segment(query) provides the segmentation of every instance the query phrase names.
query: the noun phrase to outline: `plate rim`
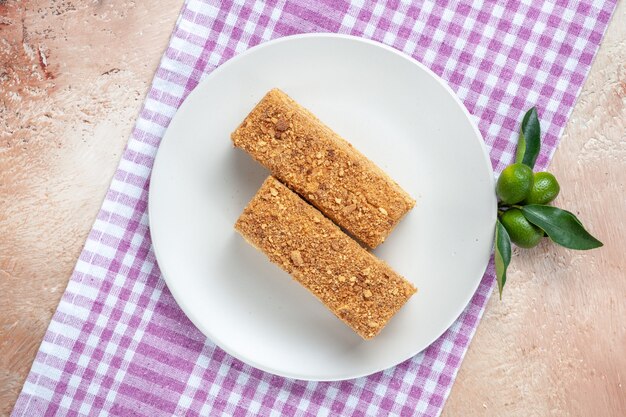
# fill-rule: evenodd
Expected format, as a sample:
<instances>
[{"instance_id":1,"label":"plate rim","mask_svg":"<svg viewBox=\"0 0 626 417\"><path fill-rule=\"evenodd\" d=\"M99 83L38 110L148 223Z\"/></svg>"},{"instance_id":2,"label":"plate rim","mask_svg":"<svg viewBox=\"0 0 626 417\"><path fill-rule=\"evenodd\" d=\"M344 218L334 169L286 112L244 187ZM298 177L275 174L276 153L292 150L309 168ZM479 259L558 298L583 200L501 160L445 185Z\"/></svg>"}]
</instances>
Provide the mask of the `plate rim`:
<instances>
[{"instance_id":1,"label":"plate rim","mask_svg":"<svg viewBox=\"0 0 626 417\"><path fill-rule=\"evenodd\" d=\"M308 38L335 38L342 39L384 49L404 59L417 66L435 80L450 95L460 108L470 123L480 146L485 166L492 175L488 176L488 184L492 189L496 186L491 159L485 141L472 115L464 104L447 82L425 65L402 51L377 41L352 35L332 33L306 33L286 36L269 40L256 45L232 57L217 67L196 85L183 101L170 120L156 151L150 177L148 196L148 228L156 261L164 281L177 304L196 328L206 337L218 347L235 358L257 369L282 377L297 380L320 382L340 381L364 377L396 366L412 358L425 350L443 335L461 315L473 298L489 265L491 254L486 260L480 276L464 301L451 317L453 317L442 330L420 348L406 357L403 357L392 365L382 367L378 366L367 370L342 376L326 377L310 377L294 372L286 372L267 366L247 357L243 357L238 353L220 343L220 339L207 329L193 312L188 309L183 301L183 297L168 276L172 277L159 262L161 252L154 231L153 225L159 223L154 221L153 215L155 203L152 191L153 180L160 164L162 152L162 146L169 136L170 127L180 112L184 110L189 104L189 98L198 93L199 88L242 59L264 48L281 43L296 41Z\"/></svg>"}]
</instances>

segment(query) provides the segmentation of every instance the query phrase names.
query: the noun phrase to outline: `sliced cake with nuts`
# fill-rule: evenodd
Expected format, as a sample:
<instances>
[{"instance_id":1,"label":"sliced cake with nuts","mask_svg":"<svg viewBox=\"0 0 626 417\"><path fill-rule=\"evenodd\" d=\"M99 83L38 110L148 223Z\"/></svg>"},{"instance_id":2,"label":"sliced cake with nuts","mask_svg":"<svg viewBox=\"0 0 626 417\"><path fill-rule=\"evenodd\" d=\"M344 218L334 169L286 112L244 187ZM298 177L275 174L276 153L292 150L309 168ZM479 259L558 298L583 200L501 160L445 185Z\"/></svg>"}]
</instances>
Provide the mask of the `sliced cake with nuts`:
<instances>
[{"instance_id":1,"label":"sliced cake with nuts","mask_svg":"<svg viewBox=\"0 0 626 417\"><path fill-rule=\"evenodd\" d=\"M415 200L376 165L307 110L277 88L269 91L231 135L232 143L246 151L255 159L271 171L273 175L316 207L337 224L370 248L374 248L384 241L398 223L415 205Z\"/></svg>"},{"instance_id":2,"label":"sliced cake with nuts","mask_svg":"<svg viewBox=\"0 0 626 417\"><path fill-rule=\"evenodd\" d=\"M269 177L264 183L236 222L235 229L251 244L263 252L274 263L278 265L312 293L338 317L364 339L370 339L377 335L388 322L417 290L413 285L390 268L387 264L368 252L321 213L273 177Z\"/></svg>"}]
</instances>

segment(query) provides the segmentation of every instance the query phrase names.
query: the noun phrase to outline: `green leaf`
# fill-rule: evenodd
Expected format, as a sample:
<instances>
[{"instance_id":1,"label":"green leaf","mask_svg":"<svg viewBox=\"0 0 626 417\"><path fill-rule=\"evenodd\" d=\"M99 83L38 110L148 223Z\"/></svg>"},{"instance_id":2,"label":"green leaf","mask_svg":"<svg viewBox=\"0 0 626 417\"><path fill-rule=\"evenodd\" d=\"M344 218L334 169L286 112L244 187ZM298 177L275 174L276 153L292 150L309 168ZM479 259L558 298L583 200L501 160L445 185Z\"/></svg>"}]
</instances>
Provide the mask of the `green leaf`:
<instances>
[{"instance_id":1,"label":"green leaf","mask_svg":"<svg viewBox=\"0 0 626 417\"><path fill-rule=\"evenodd\" d=\"M532 107L525 115L522 121L519 136L516 154L515 162L519 163L523 163L532 169L534 166L540 151L540 127L536 107Z\"/></svg>"},{"instance_id":2,"label":"green leaf","mask_svg":"<svg viewBox=\"0 0 626 417\"><path fill-rule=\"evenodd\" d=\"M495 249L495 263L496 275L500 298L501 300L503 288L506 282L506 271L510 262L511 256L511 244L509 235L505 228L498 219L496 222Z\"/></svg>"},{"instance_id":3,"label":"green leaf","mask_svg":"<svg viewBox=\"0 0 626 417\"><path fill-rule=\"evenodd\" d=\"M515 159L515 163L521 163L523 160L524 155L526 146L525 138L522 130L520 129L516 151Z\"/></svg>"},{"instance_id":4,"label":"green leaf","mask_svg":"<svg viewBox=\"0 0 626 417\"><path fill-rule=\"evenodd\" d=\"M568 211L560 209L556 207L544 205L529 205L522 207L522 211L527 220L544 230L551 240L558 244L567 248L579 250L585 250L592 249L603 246L601 242L586 231L575 215Z\"/></svg>"}]
</instances>

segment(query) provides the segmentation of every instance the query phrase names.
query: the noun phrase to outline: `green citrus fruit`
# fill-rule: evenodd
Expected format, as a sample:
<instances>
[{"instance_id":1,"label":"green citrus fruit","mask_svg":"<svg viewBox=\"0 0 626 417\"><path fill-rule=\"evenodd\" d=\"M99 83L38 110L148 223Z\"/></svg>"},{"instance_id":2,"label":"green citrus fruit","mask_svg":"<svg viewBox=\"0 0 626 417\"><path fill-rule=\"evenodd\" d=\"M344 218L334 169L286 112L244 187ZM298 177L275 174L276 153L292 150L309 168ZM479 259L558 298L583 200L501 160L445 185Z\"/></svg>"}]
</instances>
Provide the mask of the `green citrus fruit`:
<instances>
[{"instance_id":1,"label":"green citrus fruit","mask_svg":"<svg viewBox=\"0 0 626 417\"><path fill-rule=\"evenodd\" d=\"M543 230L529 222L523 215L522 210L514 208L508 210L501 215L500 220L507 231L512 242L518 246L524 248L531 248L537 245L541 240L543 236Z\"/></svg>"},{"instance_id":2,"label":"green citrus fruit","mask_svg":"<svg viewBox=\"0 0 626 417\"><path fill-rule=\"evenodd\" d=\"M560 188L559 184L555 177L550 172L538 172L534 174L534 180L533 185L529 194L524 201L524 204L546 204L554 200L557 196L559 194Z\"/></svg>"},{"instance_id":3,"label":"green citrus fruit","mask_svg":"<svg viewBox=\"0 0 626 417\"><path fill-rule=\"evenodd\" d=\"M496 194L501 201L506 204L515 204L525 199L529 194L533 185L533 173L530 167L521 163L515 163L505 168L498 179L496 186Z\"/></svg>"}]
</instances>

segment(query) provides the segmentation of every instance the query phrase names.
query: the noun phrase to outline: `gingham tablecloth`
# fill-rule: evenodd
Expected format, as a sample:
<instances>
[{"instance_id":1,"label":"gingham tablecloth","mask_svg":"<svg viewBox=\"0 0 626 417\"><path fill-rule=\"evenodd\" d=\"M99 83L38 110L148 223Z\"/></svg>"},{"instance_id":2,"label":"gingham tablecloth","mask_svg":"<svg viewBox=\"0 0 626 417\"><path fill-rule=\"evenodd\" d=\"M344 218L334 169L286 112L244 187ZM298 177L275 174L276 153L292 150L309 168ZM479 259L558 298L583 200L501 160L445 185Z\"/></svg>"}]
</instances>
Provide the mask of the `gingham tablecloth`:
<instances>
[{"instance_id":1,"label":"gingham tablecloth","mask_svg":"<svg viewBox=\"0 0 626 417\"><path fill-rule=\"evenodd\" d=\"M234 55L269 39L304 32L339 32L378 40L411 55L448 81L475 118L487 144L496 173L512 161L522 113L537 104L544 133L543 148L536 167L546 167L587 74L616 2L600 0L420 1L390 1L374 3L362 1L211 1L190 0L186 1L119 166L67 288L45 336L12 415L16 416L89 415L151 416L240 415L439 415L495 282L491 265L469 306L445 334L422 353L393 368L364 378L330 383L296 381L267 374L232 358L204 337L182 313L161 278L151 245L146 210L151 166L161 138L181 102L206 74Z\"/></svg>"}]
</instances>

